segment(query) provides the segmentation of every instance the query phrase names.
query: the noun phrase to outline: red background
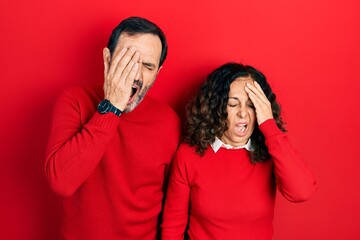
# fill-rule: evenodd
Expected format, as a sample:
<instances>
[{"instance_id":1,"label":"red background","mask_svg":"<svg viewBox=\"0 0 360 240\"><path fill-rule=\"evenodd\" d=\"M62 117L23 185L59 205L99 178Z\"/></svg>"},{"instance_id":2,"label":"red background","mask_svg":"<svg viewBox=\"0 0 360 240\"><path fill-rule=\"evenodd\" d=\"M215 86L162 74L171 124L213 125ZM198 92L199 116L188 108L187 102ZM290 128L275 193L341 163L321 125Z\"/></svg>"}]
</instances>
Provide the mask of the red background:
<instances>
[{"instance_id":1,"label":"red background","mask_svg":"<svg viewBox=\"0 0 360 240\"><path fill-rule=\"evenodd\" d=\"M360 72L360 2L355 0L326 0L310 1L306 0L250 1L233 0L213 1L182 1L148 0L126 1L26 0L10 1L0 0L1 48L0 132L1 136L0 151L0 239L29 239L44 240L56 238L57 214L57 197L50 192L43 173L44 153L47 141L52 107L58 94L68 86L103 82L102 49L106 44L111 31L120 20L131 15L140 15L157 23L167 35L169 44L169 56L150 94L170 104L182 116L186 100L209 72L219 65L229 61L237 61L255 66L264 72L273 87L283 108L288 130L293 143L307 160L318 181L319 189L311 201L299 204L287 202L279 194L276 207L274 240L320 240L360 239L360 172L360 160L356 152L359 148L360 120L359 108Z\"/></svg>"}]
</instances>

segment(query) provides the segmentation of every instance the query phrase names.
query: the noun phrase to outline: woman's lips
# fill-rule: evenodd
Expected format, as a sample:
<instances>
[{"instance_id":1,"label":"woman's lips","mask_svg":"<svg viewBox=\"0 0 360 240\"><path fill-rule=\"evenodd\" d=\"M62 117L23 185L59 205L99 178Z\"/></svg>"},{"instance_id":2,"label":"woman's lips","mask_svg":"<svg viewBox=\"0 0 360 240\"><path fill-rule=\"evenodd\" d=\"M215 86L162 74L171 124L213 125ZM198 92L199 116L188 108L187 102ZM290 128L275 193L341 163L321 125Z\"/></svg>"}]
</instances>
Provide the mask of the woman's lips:
<instances>
[{"instance_id":1,"label":"woman's lips","mask_svg":"<svg viewBox=\"0 0 360 240\"><path fill-rule=\"evenodd\" d=\"M235 125L235 131L237 135L241 136L245 136L246 134L247 127L247 123L239 123Z\"/></svg>"}]
</instances>

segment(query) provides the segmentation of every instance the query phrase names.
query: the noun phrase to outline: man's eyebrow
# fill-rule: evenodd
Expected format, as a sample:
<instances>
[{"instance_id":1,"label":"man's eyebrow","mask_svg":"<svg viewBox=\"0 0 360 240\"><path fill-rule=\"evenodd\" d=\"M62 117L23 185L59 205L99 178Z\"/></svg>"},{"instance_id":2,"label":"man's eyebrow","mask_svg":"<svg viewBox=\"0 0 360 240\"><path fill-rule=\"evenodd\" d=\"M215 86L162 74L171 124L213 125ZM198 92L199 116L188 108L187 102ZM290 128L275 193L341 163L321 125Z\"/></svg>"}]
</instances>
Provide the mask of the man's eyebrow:
<instances>
[{"instance_id":1,"label":"man's eyebrow","mask_svg":"<svg viewBox=\"0 0 360 240\"><path fill-rule=\"evenodd\" d=\"M156 65L150 62L143 62L142 64L146 67L153 69L157 68L156 67Z\"/></svg>"}]
</instances>

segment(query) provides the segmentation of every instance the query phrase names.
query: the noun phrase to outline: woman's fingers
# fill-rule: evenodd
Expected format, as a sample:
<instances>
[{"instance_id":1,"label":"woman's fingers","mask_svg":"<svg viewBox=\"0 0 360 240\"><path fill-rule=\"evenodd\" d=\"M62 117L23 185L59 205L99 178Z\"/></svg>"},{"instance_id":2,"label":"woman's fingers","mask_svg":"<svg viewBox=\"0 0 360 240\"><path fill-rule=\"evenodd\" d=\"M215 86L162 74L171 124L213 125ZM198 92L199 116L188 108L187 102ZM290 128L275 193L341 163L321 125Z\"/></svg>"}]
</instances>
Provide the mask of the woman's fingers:
<instances>
[{"instance_id":1,"label":"woman's fingers","mask_svg":"<svg viewBox=\"0 0 360 240\"><path fill-rule=\"evenodd\" d=\"M256 113L257 120L259 125L265 121L269 119L273 118L271 104L267 98L265 94L258 83L254 82L253 84L250 83L246 83L245 88L245 90L248 94L250 99L254 105Z\"/></svg>"}]
</instances>

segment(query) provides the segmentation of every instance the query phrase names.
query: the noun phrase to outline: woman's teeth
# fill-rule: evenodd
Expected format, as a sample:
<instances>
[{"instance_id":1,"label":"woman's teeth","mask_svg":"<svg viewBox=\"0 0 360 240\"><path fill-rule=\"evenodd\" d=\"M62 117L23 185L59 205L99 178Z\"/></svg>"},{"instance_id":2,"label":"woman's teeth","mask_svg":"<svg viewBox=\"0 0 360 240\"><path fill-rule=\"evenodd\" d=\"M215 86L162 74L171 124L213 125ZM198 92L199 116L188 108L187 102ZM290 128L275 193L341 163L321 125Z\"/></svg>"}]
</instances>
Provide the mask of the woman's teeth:
<instances>
[{"instance_id":1,"label":"woman's teeth","mask_svg":"<svg viewBox=\"0 0 360 240\"><path fill-rule=\"evenodd\" d=\"M240 132L244 132L246 130L247 124L240 124L236 126L236 130Z\"/></svg>"}]
</instances>

